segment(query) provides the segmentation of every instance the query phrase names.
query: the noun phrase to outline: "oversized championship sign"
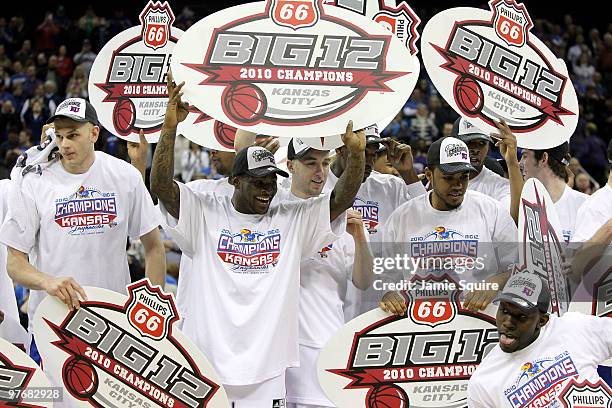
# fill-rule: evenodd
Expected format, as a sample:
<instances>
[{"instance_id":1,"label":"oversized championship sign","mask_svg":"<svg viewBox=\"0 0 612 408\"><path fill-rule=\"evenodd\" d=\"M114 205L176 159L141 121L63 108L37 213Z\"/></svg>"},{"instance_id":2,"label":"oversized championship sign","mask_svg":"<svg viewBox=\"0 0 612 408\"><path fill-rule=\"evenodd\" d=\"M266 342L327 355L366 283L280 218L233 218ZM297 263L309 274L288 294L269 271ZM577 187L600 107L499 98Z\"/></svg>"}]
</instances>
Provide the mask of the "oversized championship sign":
<instances>
[{"instance_id":1,"label":"oversized championship sign","mask_svg":"<svg viewBox=\"0 0 612 408\"><path fill-rule=\"evenodd\" d=\"M339 408L376 408L380 407L407 408L427 407L432 408L467 408L467 382L478 365L486 355L498 342L498 333L493 316L497 308L490 306L482 313L474 313L463 309L459 299L460 293L449 280L434 279L422 280L418 278L413 281L417 287L403 294L407 298L408 310L406 316L391 316L379 309L368 312L354 319L337 332L322 351L318 363L319 381L328 398Z\"/></svg>"},{"instance_id":2,"label":"oversized championship sign","mask_svg":"<svg viewBox=\"0 0 612 408\"><path fill-rule=\"evenodd\" d=\"M232 7L213 14L196 23L182 36L174 50L171 66L177 82L185 81L185 99L215 119L227 124L257 133L273 136L318 137L343 133L349 120L353 120L355 129L363 128L379 121L400 109L408 98L418 79L419 62L393 34L370 19L338 7L322 4L320 0L270 0Z\"/></svg>"},{"instance_id":3,"label":"oversized championship sign","mask_svg":"<svg viewBox=\"0 0 612 408\"><path fill-rule=\"evenodd\" d=\"M107 42L97 55L90 73L88 87L90 101L97 111L100 123L110 132L123 139L134 142L139 142L139 130L143 130L149 143L158 142L167 104L167 75L174 46L183 32L179 29L172 26L175 17L167 1L162 2L150 0L139 16L141 24L123 31Z\"/></svg>"},{"instance_id":4,"label":"oversized championship sign","mask_svg":"<svg viewBox=\"0 0 612 408\"><path fill-rule=\"evenodd\" d=\"M31 408L36 407L52 407L54 401L58 401L62 399L61 390L57 388L51 388L48 380L46 376L40 368L26 353L0 337L0 406L23 407Z\"/></svg>"},{"instance_id":5,"label":"oversized championship sign","mask_svg":"<svg viewBox=\"0 0 612 408\"><path fill-rule=\"evenodd\" d=\"M519 246L519 270L525 270L537 274L549 283L551 294L551 302L552 312L559 316L568 311L570 302L569 291L567 280L563 273L562 258L564 256L563 239L561 232L560 222L551 198L543 184L534 177L526 181L522 191L519 213L518 238Z\"/></svg>"},{"instance_id":6,"label":"oversized championship sign","mask_svg":"<svg viewBox=\"0 0 612 408\"><path fill-rule=\"evenodd\" d=\"M518 4L513 0L491 0L490 11L473 8L453 8L442 12L430 19L424 29L421 41L421 50L426 69L436 88L449 104L461 115L467 117L473 125L486 132L498 132L493 120L504 119L516 136L519 146L532 149L541 149L556 146L568 140L575 130L578 119L578 104L576 94L564 62L553 54L531 31L533 23L524 5Z\"/></svg>"},{"instance_id":7,"label":"oversized championship sign","mask_svg":"<svg viewBox=\"0 0 612 408\"><path fill-rule=\"evenodd\" d=\"M105 289L85 287L88 300L81 303L80 309L71 311L55 297L47 297L38 308L34 320L35 339L46 371L52 383L65 387L64 400L68 400L77 406L148 407L186 408L191 407L227 407L229 403L212 367L192 342L173 326L179 318L173 297L162 292L159 286L152 287L148 280L142 280L127 286L129 297Z\"/></svg>"}]
</instances>

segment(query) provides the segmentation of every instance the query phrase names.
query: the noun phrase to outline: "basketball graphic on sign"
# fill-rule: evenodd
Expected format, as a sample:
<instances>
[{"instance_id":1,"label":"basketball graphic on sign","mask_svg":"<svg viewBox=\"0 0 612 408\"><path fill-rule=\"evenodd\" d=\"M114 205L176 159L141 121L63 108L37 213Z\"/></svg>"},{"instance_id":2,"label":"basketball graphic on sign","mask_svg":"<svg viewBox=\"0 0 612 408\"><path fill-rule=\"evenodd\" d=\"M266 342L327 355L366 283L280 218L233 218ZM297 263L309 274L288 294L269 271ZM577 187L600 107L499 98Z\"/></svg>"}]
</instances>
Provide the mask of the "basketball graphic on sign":
<instances>
[{"instance_id":1,"label":"basketball graphic on sign","mask_svg":"<svg viewBox=\"0 0 612 408\"><path fill-rule=\"evenodd\" d=\"M265 113L267 105L265 96L259 87L249 84L231 85L225 89L223 93L224 109L227 115L238 123L247 124L259 121Z\"/></svg>"},{"instance_id":2,"label":"basketball graphic on sign","mask_svg":"<svg viewBox=\"0 0 612 408\"><path fill-rule=\"evenodd\" d=\"M409 400L405 390L393 385L384 384L382 385L378 385L370 389L366 397L367 399L367 408L405 408L409 406Z\"/></svg>"},{"instance_id":3,"label":"basketball graphic on sign","mask_svg":"<svg viewBox=\"0 0 612 408\"><path fill-rule=\"evenodd\" d=\"M64 383L65 383L70 393L79 399L87 399L94 395L98 387L98 377L92 365L83 358L73 357L65 361L63 368Z\"/></svg>"},{"instance_id":4,"label":"basketball graphic on sign","mask_svg":"<svg viewBox=\"0 0 612 408\"><path fill-rule=\"evenodd\" d=\"M117 130L121 136L127 136L131 131L135 121L136 117L136 110L134 104L130 99L124 98L116 102L113 111L113 123L116 131Z\"/></svg>"},{"instance_id":5,"label":"basketball graphic on sign","mask_svg":"<svg viewBox=\"0 0 612 408\"><path fill-rule=\"evenodd\" d=\"M484 101L483 92L479 84L472 78L464 76L458 76L454 83L455 99L460 109L467 115L475 115L479 114L483 107Z\"/></svg>"},{"instance_id":6,"label":"basketball graphic on sign","mask_svg":"<svg viewBox=\"0 0 612 408\"><path fill-rule=\"evenodd\" d=\"M222 145L227 148L232 149L234 148L234 143L236 128L223 123L219 121L215 121L214 126L214 134L217 141Z\"/></svg>"}]
</instances>

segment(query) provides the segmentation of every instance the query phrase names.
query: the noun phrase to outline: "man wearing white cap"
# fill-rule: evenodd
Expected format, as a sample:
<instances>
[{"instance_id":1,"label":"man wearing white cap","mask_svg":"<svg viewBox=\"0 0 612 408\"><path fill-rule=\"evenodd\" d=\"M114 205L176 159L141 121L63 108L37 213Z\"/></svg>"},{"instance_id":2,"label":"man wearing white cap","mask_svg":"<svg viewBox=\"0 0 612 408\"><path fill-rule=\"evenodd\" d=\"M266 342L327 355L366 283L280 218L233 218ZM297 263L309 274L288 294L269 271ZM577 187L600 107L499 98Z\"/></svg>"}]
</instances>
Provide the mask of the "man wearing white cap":
<instances>
[{"instance_id":1,"label":"man wearing white cap","mask_svg":"<svg viewBox=\"0 0 612 408\"><path fill-rule=\"evenodd\" d=\"M372 279L372 256L367 239L367 235L359 211L347 210L347 229L338 240L323 247L316 253L308 254L300 260L300 306L299 321L300 367L287 370L287 400L289 408L316 407L331 407L335 406L327 399L319 384L317 373L317 362L320 351L337 330L344 324L343 305L348 285L358 290L366 290ZM330 166L329 151L315 149L307 145L300 138L293 138L288 145L287 163L288 169L291 174L291 186L289 190L280 190L277 196L279 202L301 200L320 196L328 178Z\"/></svg>"},{"instance_id":2,"label":"man wearing white cap","mask_svg":"<svg viewBox=\"0 0 612 408\"><path fill-rule=\"evenodd\" d=\"M500 132L489 135L474 126L464 118L458 118L454 124L451 136L465 142L469 149L470 161L475 170L470 172L470 179L467 190L477 191L487 195L501 202L510 212L514 220L518 223L518 215L521 193L523 185L523 180L520 170L517 152L517 140L505 122L496 123ZM483 165L489 151L489 143L493 143L492 135L497 139L496 143L505 159L508 169L509 179L504 178Z\"/></svg>"},{"instance_id":3,"label":"man wearing white cap","mask_svg":"<svg viewBox=\"0 0 612 408\"><path fill-rule=\"evenodd\" d=\"M13 200L9 200L9 211L0 230L0 242L8 246L8 273L16 282L31 289L28 312L31 326L38 305L47 294L56 296L70 308L79 308L79 300L86 297L81 285L100 287L123 293L130 280L126 250L127 238L140 239L145 249L146 274L154 284L163 285L165 274L165 254L158 230L159 217L138 170L126 162L93 149L100 131L95 110L89 102L80 98L70 98L62 102L47 123L53 122L55 130L40 147L33 147L24 153L12 173L14 191ZM36 261L32 266L28 261L28 255Z\"/></svg>"},{"instance_id":4,"label":"man wearing white cap","mask_svg":"<svg viewBox=\"0 0 612 408\"><path fill-rule=\"evenodd\" d=\"M550 291L546 282L535 274L524 272L512 276L494 302L500 304L496 316L496 324L499 335L499 342L485 357L469 380L467 404L469 408L491 408L539 407L548 408L567 406L609 406L612 399L609 389L602 384L597 372L597 364L612 357L612 319L589 316L579 313L567 313L560 317L548 314L551 298ZM590 381L590 386L575 385L573 396L579 399L572 399L567 385L572 378L579 382ZM568 401L560 402L565 389Z\"/></svg>"},{"instance_id":5,"label":"man wearing white cap","mask_svg":"<svg viewBox=\"0 0 612 408\"><path fill-rule=\"evenodd\" d=\"M448 136L432 143L428 151L425 173L433 190L407 202L395 210L389 219L384 236L389 251L388 255L394 257L396 253L406 254L418 262L409 268L391 272L401 272L402 278L409 279L416 273L423 277L433 274L437 276L448 275L458 284L475 282L487 279L501 288L508 278L507 267L517 259L516 243L517 228L509 213L500 202L477 191L468 191L469 173L475 170L470 161L468 148L463 141ZM469 293L465 306L473 310L484 309L492 300L496 293L492 286L490 290ZM399 314L406 312L405 304L396 292L388 292L380 305L384 310ZM436 259L444 261L441 268Z\"/></svg>"}]
</instances>

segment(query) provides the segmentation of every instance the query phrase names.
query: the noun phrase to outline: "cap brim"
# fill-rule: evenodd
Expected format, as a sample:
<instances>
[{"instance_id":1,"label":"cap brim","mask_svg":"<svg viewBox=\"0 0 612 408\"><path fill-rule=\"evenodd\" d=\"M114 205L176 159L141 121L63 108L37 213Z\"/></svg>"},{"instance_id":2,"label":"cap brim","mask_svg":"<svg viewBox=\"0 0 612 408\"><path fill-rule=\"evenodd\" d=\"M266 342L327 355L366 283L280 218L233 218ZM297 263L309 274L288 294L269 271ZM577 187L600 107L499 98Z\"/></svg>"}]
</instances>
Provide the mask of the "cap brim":
<instances>
[{"instance_id":1,"label":"cap brim","mask_svg":"<svg viewBox=\"0 0 612 408\"><path fill-rule=\"evenodd\" d=\"M246 174L250 175L254 177L263 177L274 173L282 176L286 178L290 175L286 172L274 166L264 166L266 167L255 168L257 169L252 169L247 171Z\"/></svg>"},{"instance_id":2,"label":"cap brim","mask_svg":"<svg viewBox=\"0 0 612 408\"><path fill-rule=\"evenodd\" d=\"M376 136L367 136L366 139L366 144L370 144L377 143L379 144L383 142L384 140L383 138Z\"/></svg>"},{"instance_id":3,"label":"cap brim","mask_svg":"<svg viewBox=\"0 0 612 408\"><path fill-rule=\"evenodd\" d=\"M493 143L493 139L488 135L479 133L474 133L472 134L459 135L455 137L464 142L468 142L474 140L484 140Z\"/></svg>"},{"instance_id":4,"label":"cap brim","mask_svg":"<svg viewBox=\"0 0 612 408\"><path fill-rule=\"evenodd\" d=\"M498 304L502 301L510 303L528 312L532 312L533 311L538 310L538 305L535 305L519 297L512 294L505 293L499 293L493 301L494 304Z\"/></svg>"},{"instance_id":5,"label":"cap brim","mask_svg":"<svg viewBox=\"0 0 612 408\"><path fill-rule=\"evenodd\" d=\"M62 117L70 119L77 122L84 123L85 123L89 122L94 124L97 125L97 123L85 118L80 117L75 115L63 114L58 114L50 117L46 122L48 124L54 121L59 117Z\"/></svg>"},{"instance_id":6,"label":"cap brim","mask_svg":"<svg viewBox=\"0 0 612 408\"><path fill-rule=\"evenodd\" d=\"M446 164L439 164L438 166L442 172L448 174L452 174L469 171L476 171L476 170L471 164L465 163L448 163Z\"/></svg>"}]
</instances>

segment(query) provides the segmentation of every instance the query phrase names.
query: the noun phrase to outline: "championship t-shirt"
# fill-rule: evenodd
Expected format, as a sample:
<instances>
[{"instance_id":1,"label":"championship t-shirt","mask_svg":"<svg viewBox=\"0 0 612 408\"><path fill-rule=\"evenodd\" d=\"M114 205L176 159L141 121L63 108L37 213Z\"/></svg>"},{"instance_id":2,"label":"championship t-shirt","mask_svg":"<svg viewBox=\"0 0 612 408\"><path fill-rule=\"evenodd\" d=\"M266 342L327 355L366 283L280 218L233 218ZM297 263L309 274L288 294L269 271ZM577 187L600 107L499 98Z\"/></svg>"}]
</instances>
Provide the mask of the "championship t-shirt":
<instances>
[{"instance_id":1,"label":"championship t-shirt","mask_svg":"<svg viewBox=\"0 0 612 408\"><path fill-rule=\"evenodd\" d=\"M0 242L30 255L36 269L52 276L71 276L82 286L94 286L125 293L125 287L130 281L126 250L127 238L135 240L157 228L161 219L139 173L131 164L96 150L94 162L87 172L80 174L72 174L66 171L59 160L44 169L41 175L30 173L23 178L21 189L24 201L19 208L10 208L0 232ZM31 323L38 304L46 297L46 292L33 290L30 295L28 312ZM26 220L25 231L21 231L17 219Z\"/></svg>"},{"instance_id":2,"label":"championship t-shirt","mask_svg":"<svg viewBox=\"0 0 612 408\"><path fill-rule=\"evenodd\" d=\"M585 194L572 189L566 185L562 195L554 204L556 210L561 224L563 238L566 243L572 241L572 237L576 229L577 215L579 209L589 196Z\"/></svg>"},{"instance_id":3,"label":"championship t-shirt","mask_svg":"<svg viewBox=\"0 0 612 408\"><path fill-rule=\"evenodd\" d=\"M7 316L19 322L19 317L13 283L8 274L6 269L7 255L7 249L5 245L0 244L0 310ZM7 211L7 197L10 184L10 180L6 179L0 181L0 225L5 218Z\"/></svg>"},{"instance_id":4,"label":"championship t-shirt","mask_svg":"<svg viewBox=\"0 0 612 408\"><path fill-rule=\"evenodd\" d=\"M612 217L612 188L610 184L606 184L586 199L578 211L576 217L578 221L575 228L575 232L572 238L573 242L583 242L589 240L595 233L602 226Z\"/></svg>"},{"instance_id":5,"label":"championship t-shirt","mask_svg":"<svg viewBox=\"0 0 612 408\"><path fill-rule=\"evenodd\" d=\"M460 280L471 282L484 279L493 274L506 271L507 265L517 261L518 254L516 246L517 228L507 209L498 201L482 193L467 190L461 205L456 209L445 211L434 209L430 201L431 192L411 200L398 208L388 220L384 239L387 249L386 256L396 257L396 251L401 255L405 254L409 257L406 264L399 267L403 279L410 279L411 275L417 273L421 276L447 272L455 281Z\"/></svg>"},{"instance_id":6,"label":"championship t-shirt","mask_svg":"<svg viewBox=\"0 0 612 408\"><path fill-rule=\"evenodd\" d=\"M577 313L569 312L560 317L550 314L550 320L541 330L537 339L524 349L511 353L505 353L497 344L484 359L473 374L468 384L468 407L473 408L554 408L564 407L557 399L558 393L569 380L575 377L580 380L598 381L597 364L604 361L612 356L612 319L595 317Z\"/></svg>"},{"instance_id":7,"label":"championship t-shirt","mask_svg":"<svg viewBox=\"0 0 612 408\"><path fill-rule=\"evenodd\" d=\"M186 319L190 313L190 305L185 301L189 299L197 299L197 297L187 295L186 292L190 290L198 290L191 283L190 279L192 275L192 260L186 255L182 253L179 269L179 276L177 288L177 307L182 320ZM204 179L192 181L186 184L186 186L197 192L214 192L220 195L226 195L231 197L234 191L234 187L229 182L227 177L215 180Z\"/></svg>"},{"instance_id":8,"label":"championship t-shirt","mask_svg":"<svg viewBox=\"0 0 612 408\"><path fill-rule=\"evenodd\" d=\"M330 219L330 195L271 206L267 214L243 214L234 209L230 197L211 193L197 193L178 182L180 190L180 216L177 221L160 205L169 232L177 242L182 251L193 260L193 270L199 272L191 275L191 284L197 288L197 300L186 300L199 311L184 321L183 330L207 356L219 375L222 383L232 385L254 384L282 374L286 368L299 365L298 338L299 264L303 255L316 253L326 245L336 240L346 227L345 215L341 215L331 226Z\"/></svg>"},{"instance_id":9,"label":"championship t-shirt","mask_svg":"<svg viewBox=\"0 0 612 408\"><path fill-rule=\"evenodd\" d=\"M510 187L509 180L499 175L486 167L483 166L481 172L475 177L469 180L468 190L477 191L482 193L501 202L508 208L510 207Z\"/></svg>"},{"instance_id":10,"label":"championship t-shirt","mask_svg":"<svg viewBox=\"0 0 612 408\"><path fill-rule=\"evenodd\" d=\"M299 340L300 344L315 348L322 348L333 335L344 323L343 305L347 286L351 284L355 249L354 240L348 232L344 231L338 240L323 246L315 253L305 254L300 263L300 291ZM279 190L277 196L281 202L303 200L287 190Z\"/></svg>"},{"instance_id":11,"label":"championship t-shirt","mask_svg":"<svg viewBox=\"0 0 612 408\"><path fill-rule=\"evenodd\" d=\"M387 220L395 209L409 200L425 193L425 188L420 181L408 185L399 177L372 171L369 177L362 184L357 194L352 208L360 212L362 216L364 224L369 233L369 238L371 242L382 242L383 231ZM326 188L332 188L336 185L338 178L330 171Z\"/></svg>"}]
</instances>

